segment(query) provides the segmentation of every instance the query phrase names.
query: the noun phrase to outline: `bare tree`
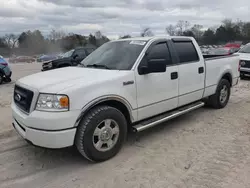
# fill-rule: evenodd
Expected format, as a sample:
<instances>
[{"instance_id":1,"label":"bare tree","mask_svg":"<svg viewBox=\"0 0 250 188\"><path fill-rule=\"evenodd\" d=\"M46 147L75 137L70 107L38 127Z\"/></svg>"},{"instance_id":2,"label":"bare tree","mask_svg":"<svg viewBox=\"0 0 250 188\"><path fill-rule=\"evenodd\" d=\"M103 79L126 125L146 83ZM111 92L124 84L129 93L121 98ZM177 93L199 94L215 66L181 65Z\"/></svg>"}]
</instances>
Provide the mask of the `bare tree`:
<instances>
[{"instance_id":1,"label":"bare tree","mask_svg":"<svg viewBox=\"0 0 250 188\"><path fill-rule=\"evenodd\" d=\"M181 20L180 19L176 25L177 30L178 28L178 35L183 35L183 32L187 30L190 25L191 24L187 21Z\"/></svg>"},{"instance_id":2,"label":"bare tree","mask_svg":"<svg viewBox=\"0 0 250 188\"><path fill-rule=\"evenodd\" d=\"M234 22L233 24L232 19L224 19L222 22L223 26L226 28L232 28L234 26Z\"/></svg>"},{"instance_id":3,"label":"bare tree","mask_svg":"<svg viewBox=\"0 0 250 188\"><path fill-rule=\"evenodd\" d=\"M173 25L171 24L166 27L166 32L171 36L177 35L176 34L176 27Z\"/></svg>"},{"instance_id":4,"label":"bare tree","mask_svg":"<svg viewBox=\"0 0 250 188\"><path fill-rule=\"evenodd\" d=\"M143 30L141 33L142 38L143 37L152 36L154 35L150 28L148 27L144 29Z\"/></svg>"},{"instance_id":5,"label":"bare tree","mask_svg":"<svg viewBox=\"0 0 250 188\"><path fill-rule=\"evenodd\" d=\"M7 34L4 36L4 40L6 44L9 48L13 48L17 45L16 44L18 41L19 36L14 34Z\"/></svg>"},{"instance_id":6,"label":"bare tree","mask_svg":"<svg viewBox=\"0 0 250 188\"><path fill-rule=\"evenodd\" d=\"M66 36L65 32L64 31L52 29L49 35L50 36L48 36L51 41L55 41L59 39L61 39Z\"/></svg>"},{"instance_id":7,"label":"bare tree","mask_svg":"<svg viewBox=\"0 0 250 188\"><path fill-rule=\"evenodd\" d=\"M202 32L203 26L202 25L196 24L191 28L191 30L198 41L199 40L200 40L203 34L203 30Z\"/></svg>"},{"instance_id":8,"label":"bare tree","mask_svg":"<svg viewBox=\"0 0 250 188\"><path fill-rule=\"evenodd\" d=\"M97 31L96 33L95 31L95 35L96 39L101 39L102 38L102 34L101 31Z\"/></svg>"}]
</instances>

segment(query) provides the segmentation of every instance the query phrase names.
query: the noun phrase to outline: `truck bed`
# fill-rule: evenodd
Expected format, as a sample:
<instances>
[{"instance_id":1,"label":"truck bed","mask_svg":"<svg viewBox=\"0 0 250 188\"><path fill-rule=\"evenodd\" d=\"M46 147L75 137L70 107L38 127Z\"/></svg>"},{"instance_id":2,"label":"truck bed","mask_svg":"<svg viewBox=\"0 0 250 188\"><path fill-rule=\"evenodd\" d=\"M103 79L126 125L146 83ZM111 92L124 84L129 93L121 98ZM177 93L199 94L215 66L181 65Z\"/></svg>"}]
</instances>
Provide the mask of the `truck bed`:
<instances>
[{"instance_id":1,"label":"truck bed","mask_svg":"<svg viewBox=\"0 0 250 188\"><path fill-rule=\"evenodd\" d=\"M203 57L206 61L209 60L215 59L228 58L235 56L239 56L235 54L229 55L213 55L205 54L207 55L203 55Z\"/></svg>"},{"instance_id":2,"label":"truck bed","mask_svg":"<svg viewBox=\"0 0 250 188\"><path fill-rule=\"evenodd\" d=\"M219 78L220 76L225 74L226 72L230 71L230 72L232 76L232 85L235 85L239 76L238 68L239 64L239 56L234 54L234 55L221 56L215 55L203 55L203 56L205 60L206 78L205 79L205 91L204 96L209 96L215 93L216 88L218 83L217 82L222 78Z\"/></svg>"}]
</instances>

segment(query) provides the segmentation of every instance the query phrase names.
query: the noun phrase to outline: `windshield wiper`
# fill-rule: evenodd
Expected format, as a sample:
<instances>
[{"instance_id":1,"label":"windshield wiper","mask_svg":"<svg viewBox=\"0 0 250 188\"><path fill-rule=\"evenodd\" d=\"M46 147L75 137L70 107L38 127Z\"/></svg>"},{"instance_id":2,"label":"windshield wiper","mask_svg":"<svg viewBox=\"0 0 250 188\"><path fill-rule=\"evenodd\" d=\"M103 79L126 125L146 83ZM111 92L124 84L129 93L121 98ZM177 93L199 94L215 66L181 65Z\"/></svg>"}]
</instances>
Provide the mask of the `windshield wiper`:
<instances>
[{"instance_id":1,"label":"windshield wiper","mask_svg":"<svg viewBox=\"0 0 250 188\"><path fill-rule=\"evenodd\" d=\"M87 65L86 67L90 67L101 68L110 69L108 66L99 64L89 64L91 65Z\"/></svg>"}]
</instances>

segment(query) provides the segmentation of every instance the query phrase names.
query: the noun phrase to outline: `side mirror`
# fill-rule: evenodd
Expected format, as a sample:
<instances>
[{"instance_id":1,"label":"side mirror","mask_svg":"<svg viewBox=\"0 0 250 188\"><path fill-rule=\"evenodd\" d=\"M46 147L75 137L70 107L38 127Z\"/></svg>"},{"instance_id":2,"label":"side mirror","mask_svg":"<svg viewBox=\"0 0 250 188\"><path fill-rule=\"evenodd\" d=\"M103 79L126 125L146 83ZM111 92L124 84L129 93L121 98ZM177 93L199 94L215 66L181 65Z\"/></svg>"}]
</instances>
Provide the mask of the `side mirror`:
<instances>
[{"instance_id":1,"label":"side mirror","mask_svg":"<svg viewBox=\"0 0 250 188\"><path fill-rule=\"evenodd\" d=\"M152 73L155 73L166 72L166 63L165 59L151 59L147 61L147 66L143 66L139 67L139 69L138 70L140 75Z\"/></svg>"},{"instance_id":2,"label":"side mirror","mask_svg":"<svg viewBox=\"0 0 250 188\"><path fill-rule=\"evenodd\" d=\"M73 59L76 59L78 56L78 54L74 54L76 55L73 55Z\"/></svg>"}]
</instances>

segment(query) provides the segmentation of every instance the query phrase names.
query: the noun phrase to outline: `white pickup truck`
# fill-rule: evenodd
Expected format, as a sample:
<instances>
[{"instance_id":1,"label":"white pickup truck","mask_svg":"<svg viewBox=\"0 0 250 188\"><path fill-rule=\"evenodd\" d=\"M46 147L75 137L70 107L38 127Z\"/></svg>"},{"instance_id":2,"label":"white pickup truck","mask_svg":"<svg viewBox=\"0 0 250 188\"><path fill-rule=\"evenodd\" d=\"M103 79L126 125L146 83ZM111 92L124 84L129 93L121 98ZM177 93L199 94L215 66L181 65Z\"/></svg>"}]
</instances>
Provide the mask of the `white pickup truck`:
<instances>
[{"instance_id":1,"label":"white pickup truck","mask_svg":"<svg viewBox=\"0 0 250 188\"><path fill-rule=\"evenodd\" d=\"M239 55L241 63L239 64L241 64L240 71L240 76L243 80L246 75L248 75L249 77L250 73L250 43L247 44L236 53L237 54Z\"/></svg>"},{"instance_id":2,"label":"white pickup truck","mask_svg":"<svg viewBox=\"0 0 250 188\"><path fill-rule=\"evenodd\" d=\"M12 104L13 118L13 126L22 137L34 145L49 148L62 148L75 145L81 154L89 160L97 162L109 159L117 154L125 141L128 130L139 132L173 118L208 104L217 109L226 107L229 99L231 87L237 84L239 79L239 59L237 55L204 58L198 45L194 39L189 37L153 37L149 38L135 38L112 41L103 45L82 61L80 66L63 68L34 74L22 78L16 82Z\"/></svg>"}]
</instances>

